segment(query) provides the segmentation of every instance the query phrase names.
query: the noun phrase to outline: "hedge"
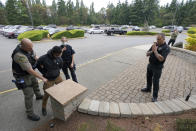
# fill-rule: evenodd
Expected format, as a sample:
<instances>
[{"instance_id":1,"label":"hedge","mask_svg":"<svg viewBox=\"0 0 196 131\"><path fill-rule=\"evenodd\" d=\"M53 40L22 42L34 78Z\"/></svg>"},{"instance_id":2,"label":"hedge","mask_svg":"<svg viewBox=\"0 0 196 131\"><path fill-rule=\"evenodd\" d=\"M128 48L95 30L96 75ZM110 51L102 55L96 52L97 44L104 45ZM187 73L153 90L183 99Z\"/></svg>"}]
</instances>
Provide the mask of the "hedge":
<instances>
[{"instance_id":1,"label":"hedge","mask_svg":"<svg viewBox=\"0 0 196 131\"><path fill-rule=\"evenodd\" d=\"M28 31L20 34L17 39L20 41L24 38L27 38L33 41L39 41L43 39L44 38L46 38L49 32L45 30L34 30L32 31Z\"/></svg>"},{"instance_id":2,"label":"hedge","mask_svg":"<svg viewBox=\"0 0 196 131\"><path fill-rule=\"evenodd\" d=\"M196 27L193 27L191 28L187 31L189 34L196 34Z\"/></svg>"},{"instance_id":3,"label":"hedge","mask_svg":"<svg viewBox=\"0 0 196 131\"><path fill-rule=\"evenodd\" d=\"M159 33L154 32L150 32L140 31L131 31L126 33L128 34L126 35L157 35Z\"/></svg>"},{"instance_id":4,"label":"hedge","mask_svg":"<svg viewBox=\"0 0 196 131\"><path fill-rule=\"evenodd\" d=\"M162 33L170 33L172 31L168 30L162 30Z\"/></svg>"},{"instance_id":5,"label":"hedge","mask_svg":"<svg viewBox=\"0 0 196 131\"><path fill-rule=\"evenodd\" d=\"M82 30L72 30L68 31L62 31L54 34L54 36L53 34L51 38L54 39L61 39L61 37L64 37L62 36L69 38L83 37L84 37L84 31Z\"/></svg>"},{"instance_id":6,"label":"hedge","mask_svg":"<svg viewBox=\"0 0 196 131\"><path fill-rule=\"evenodd\" d=\"M196 51L196 28L190 28L188 31L188 36L190 36L186 39L187 43L185 46L185 48L189 50Z\"/></svg>"}]
</instances>

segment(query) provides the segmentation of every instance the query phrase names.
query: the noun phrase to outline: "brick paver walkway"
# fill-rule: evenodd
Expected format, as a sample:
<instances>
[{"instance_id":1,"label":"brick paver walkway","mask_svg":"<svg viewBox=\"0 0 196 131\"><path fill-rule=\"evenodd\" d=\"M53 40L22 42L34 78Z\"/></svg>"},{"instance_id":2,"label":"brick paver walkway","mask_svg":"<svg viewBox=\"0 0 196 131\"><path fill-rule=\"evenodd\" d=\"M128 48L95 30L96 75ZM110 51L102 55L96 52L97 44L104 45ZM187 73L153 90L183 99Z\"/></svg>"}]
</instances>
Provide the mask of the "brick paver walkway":
<instances>
[{"instance_id":1,"label":"brick paver walkway","mask_svg":"<svg viewBox=\"0 0 196 131\"><path fill-rule=\"evenodd\" d=\"M140 90L146 86L146 69L148 61L149 60L145 57L140 61L139 61L133 65L132 65L116 78L114 80L110 81L98 89L88 96L89 98L102 101L115 102L123 102L128 103L132 102L136 103L145 102L150 102L152 97L152 93L142 93ZM160 87L158 100L161 101L169 99L171 99L179 97L186 97L186 96L193 85L196 89L196 65L189 63L184 60L173 55L169 55L166 62L165 61L165 65L160 81ZM196 91L193 91L192 94L196 94Z\"/></svg>"}]
</instances>

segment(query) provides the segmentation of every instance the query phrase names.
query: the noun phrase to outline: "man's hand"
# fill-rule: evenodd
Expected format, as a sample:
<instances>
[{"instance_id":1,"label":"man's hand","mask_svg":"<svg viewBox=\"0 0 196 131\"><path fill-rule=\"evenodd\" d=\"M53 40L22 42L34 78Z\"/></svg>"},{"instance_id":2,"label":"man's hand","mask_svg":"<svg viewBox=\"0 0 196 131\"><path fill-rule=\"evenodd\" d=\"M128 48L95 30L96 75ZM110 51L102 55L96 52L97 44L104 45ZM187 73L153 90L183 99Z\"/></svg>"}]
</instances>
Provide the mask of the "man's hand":
<instances>
[{"instance_id":1,"label":"man's hand","mask_svg":"<svg viewBox=\"0 0 196 131\"><path fill-rule=\"evenodd\" d=\"M153 52L157 52L157 47L155 42L152 46L152 50Z\"/></svg>"},{"instance_id":2,"label":"man's hand","mask_svg":"<svg viewBox=\"0 0 196 131\"><path fill-rule=\"evenodd\" d=\"M72 64L71 62L70 68L73 68L74 66L73 62Z\"/></svg>"},{"instance_id":3,"label":"man's hand","mask_svg":"<svg viewBox=\"0 0 196 131\"><path fill-rule=\"evenodd\" d=\"M43 77L42 80L45 84L46 83L49 81L47 79Z\"/></svg>"}]
</instances>

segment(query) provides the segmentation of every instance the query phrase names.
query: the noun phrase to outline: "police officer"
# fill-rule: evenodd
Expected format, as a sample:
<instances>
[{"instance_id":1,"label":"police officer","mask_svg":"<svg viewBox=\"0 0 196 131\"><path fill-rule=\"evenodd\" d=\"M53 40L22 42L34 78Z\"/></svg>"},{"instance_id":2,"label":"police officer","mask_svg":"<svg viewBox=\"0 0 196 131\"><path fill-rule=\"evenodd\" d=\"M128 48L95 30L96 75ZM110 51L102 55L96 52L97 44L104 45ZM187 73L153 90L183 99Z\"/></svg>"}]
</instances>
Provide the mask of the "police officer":
<instances>
[{"instance_id":1,"label":"police officer","mask_svg":"<svg viewBox=\"0 0 196 131\"><path fill-rule=\"evenodd\" d=\"M62 69L66 78L66 79L70 79L69 72L68 74L68 69L70 70L71 74L72 80L78 83L77 78L75 72L76 66L75 68L74 60L74 56L75 52L70 45L64 43L68 41L66 37L62 37L61 40L63 44L62 43L61 47L63 51L62 56L61 56L63 60L63 67Z\"/></svg>"},{"instance_id":2,"label":"police officer","mask_svg":"<svg viewBox=\"0 0 196 131\"><path fill-rule=\"evenodd\" d=\"M24 39L20 42L22 43L16 47L12 54L12 68L13 76L14 76L16 80L15 83L17 87L23 91L25 103L27 118L34 121L38 121L40 118L38 115L34 114L33 107L33 99L34 93L36 96L36 100L40 100L43 97L40 92L38 82L36 78L36 77L39 78L45 82L47 82L47 79L43 77L33 70L32 66L33 67L35 63L37 58L33 50L33 45L30 39Z\"/></svg>"},{"instance_id":3,"label":"police officer","mask_svg":"<svg viewBox=\"0 0 196 131\"><path fill-rule=\"evenodd\" d=\"M48 79L48 82L44 83L43 87L44 91L49 88L55 84L57 84L63 81L60 75L60 71L62 67L63 63L62 58L61 60L62 49L58 46L54 46L52 49L47 52L48 53L44 55L39 58L37 62L36 66L40 72L41 72L44 77ZM45 115L46 117L47 113L46 107L49 96L45 91L42 104L42 113L44 117Z\"/></svg>"},{"instance_id":4,"label":"police officer","mask_svg":"<svg viewBox=\"0 0 196 131\"><path fill-rule=\"evenodd\" d=\"M171 37L168 43L169 46L172 42L172 46L173 46L175 42L178 35L178 32L176 28L173 33L172 32Z\"/></svg>"},{"instance_id":5,"label":"police officer","mask_svg":"<svg viewBox=\"0 0 196 131\"><path fill-rule=\"evenodd\" d=\"M147 87L140 90L143 92L151 92L152 84L153 82L153 95L152 102L156 102L157 100L159 88L159 80L161 76L163 65L166 59L166 58L170 51L170 47L165 43L165 34L161 34L163 33L159 34L158 34L157 38L157 42L154 42L154 43L150 49L148 51L146 55L149 56L149 63L147 67Z\"/></svg>"}]
</instances>

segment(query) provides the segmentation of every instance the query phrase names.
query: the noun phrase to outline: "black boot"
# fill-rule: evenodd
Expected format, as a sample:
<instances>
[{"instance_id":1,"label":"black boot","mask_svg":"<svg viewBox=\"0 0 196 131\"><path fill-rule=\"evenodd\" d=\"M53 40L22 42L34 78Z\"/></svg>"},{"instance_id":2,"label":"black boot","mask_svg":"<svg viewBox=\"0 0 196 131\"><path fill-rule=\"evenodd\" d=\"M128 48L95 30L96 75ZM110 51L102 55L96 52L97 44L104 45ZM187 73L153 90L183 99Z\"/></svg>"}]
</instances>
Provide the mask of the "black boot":
<instances>
[{"instance_id":1,"label":"black boot","mask_svg":"<svg viewBox=\"0 0 196 131\"><path fill-rule=\"evenodd\" d=\"M141 89L142 92L151 92L151 89L145 88Z\"/></svg>"},{"instance_id":2,"label":"black boot","mask_svg":"<svg viewBox=\"0 0 196 131\"><path fill-rule=\"evenodd\" d=\"M42 108L42 115L45 116L47 115L47 112L45 108Z\"/></svg>"},{"instance_id":3,"label":"black boot","mask_svg":"<svg viewBox=\"0 0 196 131\"><path fill-rule=\"evenodd\" d=\"M30 120L35 121L39 121L40 119L41 118L37 115L33 114L31 115L27 115L27 118Z\"/></svg>"},{"instance_id":4,"label":"black boot","mask_svg":"<svg viewBox=\"0 0 196 131\"><path fill-rule=\"evenodd\" d=\"M43 99L43 95L39 95L41 96L36 96L36 100L42 100Z\"/></svg>"},{"instance_id":5,"label":"black boot","mask_svg":"<svg viewBox=\"0 0 196 131\"><path fill-rule=\"evenodd\" d=\"M152 102L157 102L157 98L153 97L152 100Z\"/></svg>"}]
</instances>

